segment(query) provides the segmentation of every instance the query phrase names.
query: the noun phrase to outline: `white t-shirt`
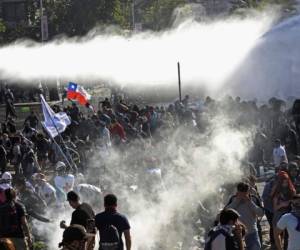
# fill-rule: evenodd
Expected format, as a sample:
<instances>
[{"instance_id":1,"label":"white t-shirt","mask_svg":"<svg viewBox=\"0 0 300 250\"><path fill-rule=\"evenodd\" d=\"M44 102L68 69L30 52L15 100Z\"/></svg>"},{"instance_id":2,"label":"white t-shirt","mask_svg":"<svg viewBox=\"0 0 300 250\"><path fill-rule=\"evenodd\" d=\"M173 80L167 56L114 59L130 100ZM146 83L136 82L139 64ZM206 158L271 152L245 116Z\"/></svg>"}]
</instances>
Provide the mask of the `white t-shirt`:
<instances>
[{"instance_id":1,"label":"white t-shirt","mask_svg":"<svg viewBox=\"0 0 300 250\"><path fill-rule=\"evenodd\" d=\"M100 200L101 198L101 193L102 195L101 189L93 185L87 184L80 184L74 189L81 195L88 196L84 198L89 198L94 196L99 198Z\"/></svg>"},{"instance_id":2,"label":"white t-shirt","mask_svg":"<svg viewBox=\"0 0 300 250\"><path fill-rule=\"evenodd\" d=\"M275 166L276 167L278 167L282 161L287 161L287 158L285 148L283 146L279 146L279 147L273 149L273 158Z\"/></svg>"},{"instance_id":3,"label":"white t-shirt","mask_svg":"<svg viewBox=\"0 0 300 250\"><path fill-rule=\"evenodd\" d=\"M297 218L293 215L291 213L287 213L281 217L277 224L277 226L280 230L284 230L287 229L289 235L288 244L288 250L299 250L300 248L300 232L299 232L295 230L297 226L298 222Z\"/></svg>"},{"instance_id":4,"label":"white t-shirt","mask_svg":"<svg viewBox=\"0 0 300 250\"><path fill-rule=\"evenodd\" d=\"M61 176L56 176L54 180L55 186L60 189L66 193L73 190L74 186L75 179L74 175L68 174L69 175Z\"/></svg>"},{"instance_id":5,"label":"white t-shirt","mask_svg":"<svg viewBox=\"0 0 300 250\"><path fill-rule=\"evenodd\" d=\"M48 183L46 182L42 185L37 187L38 189L38 194L42 199L46 201L47 205L48 204L52 201L53 196L56 200L56 192L55 188L51 185Z\"/></svg>"}]
</instances>

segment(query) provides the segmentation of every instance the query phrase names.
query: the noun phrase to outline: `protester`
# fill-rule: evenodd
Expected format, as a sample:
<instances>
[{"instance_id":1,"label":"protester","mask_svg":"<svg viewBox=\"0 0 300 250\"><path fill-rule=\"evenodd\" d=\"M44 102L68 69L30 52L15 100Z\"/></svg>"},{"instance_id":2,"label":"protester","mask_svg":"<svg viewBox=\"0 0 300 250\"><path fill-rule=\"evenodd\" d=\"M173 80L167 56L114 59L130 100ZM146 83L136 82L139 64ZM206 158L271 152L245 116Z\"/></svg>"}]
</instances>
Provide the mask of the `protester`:
<instances>
[{"instance_id":1,"label":"protester","mask_svg":"<svg viewBox=\"0 0 300 250\"><path fill-rule=\"evenodd\" d=\"M283 162L287 163L287 157L286 152L279 139L276 139L274 143L273 156L274 163L275 167L279 167L279 165Z\"/></svg>"},{"instance_id":2,"label":"protester","mask_svg":"<svg viewBox=\"0 0 300 250\"><path fill-rule=\"evenodd\" d=\"M240 216L236 210L232 209L225 209L221 211L219 218L219 225L214 228L208 233L208 237L205 246L204 250L244 250L243 238L245 233L243 225L239 224L238 220Z\"/></svg>"},{"instance_id":3,"label":"protester","mask_svg":"<svg viewBox=\"0 0 300 250\"><path fill-rule=\"evenodd\" d=\"M64 250L86 250L90 239L94 237L94 235L88 234L83 226L79 225L72 225L68 227L64 230L62 242L58 246Z\"/></svg>"},{"instance_id":4,"label":"protester","mask_svg":"<svg viewBox=\"0 0 300 250\"><path fill-rule=\"evenodd\" d=\"M300 249L300 195L298 194L299 195L294 195L291 200L291 203L292 209L290 213L287 213L282 216L277 223L277 232L278 230L279 235L285 232L283 230L287 230L289 236L288 243L288 250L296 250ZM279 239L276 243L277 250L282 250L283 248L282 239Z\"/></svg>"},{"instance_id":5,"label":"protester","mask_svg":"<svg viewBox=\"0 0 300 250\"><path fill-rule=\"evenodd\" d=\"M40 197L39 197L37 193L26 185L26 182L24 178L20 178L16 180L15 185L16 188L18 193L18 198L20 201L25 207L27 212L30 217L30 219L35 219L44 222L49 222L50 220L44 217L45 213L46 213L47 205L45 201Z\"/></svg>"},{"instance_id":6,"label":"protester","mask_svg":"<svg viewBox=\"0 0 300 250\"><path fill-rule=\"evenodd\" d=\"M8 120L9 116L13 116L13 117L17 118L17 117L14 105L14 100L15 100L14 96L12 92L8 87L7 85L6 87L5 92L5 96L6 112L6 120Z\"/></svg>"},{"instance_id":7,"label":"protester","mask_svg":"<svg viewBox=\"0 0 300 250\"><path fill-rule=\"evenodd\" d=\"M92 208L89 204L85 203L80 203L80 198L77 193L73 192L75 191L69 191L67 195L67 199L71 207L76 210L72 213L72 216L70 224L70 225L74 225L77 224L82 226L86 229L88 229L88 223L92 220L93 220L95 216L94 212ZM61 228L66 228L65 221L61 221Z\"/></svg>"},{"instance_id":8,"label":"protester","mask_svg":"<svg viewBox=\"0 0 300 250\"><path fill-rule=\"evenodd\" d=\"M280 218L285 214L289 212L290 206L290 202L292 198L296 193L295 189L287 173L282 171L280 171L277 176L278 178L275 184L274 185L272 192L272 197L274 212L273 223L274 235L275 243L277 247L281 244L279 242L280 240L280 230L279 232L276 226Z\"/></svg>"},{"instance_id":9,"label":"protester","mask_svg":"<svg viewBox=\"0 0 300 250\"><path fill-rule=\"evenodd\" d=\"M60 162L59 160L56 165L57 176L54 179L55 187L60 190L64 191L65 193L66 194L73 189L75 181L75 179L74 175L70 174L68 174L67 168L64 162Z\"/></svg>"},{"instance_id":10,"label":"protester","mask_svg":"<svg viewBox=\"0 0 300 250\"><path fill-rule=\"evenodd\" d=\"M271 249L275 247L274 233L273 224L274 212L273 205L272 192L275 180L276 179L272 178L268 181L267 181L264 187L262 198L264 206L265 213L269 226L269 238L271 246Z\"/></svg>"},{"instance_id":11,"label":"protester","mask_svg":"<svg viewBox=\"0 0 300 250\"><path fill-rule=\"evenodd\" d=\"M98 230L100 235L99 250L107 250L109 246L114 246L116 250L124 250L122 236L124 232L126 250L131 250L131 241L130 226L127 218L123 215L117 212L117 198L114 194L109 194L104 197L104 203L105 211L96 215L95 220L95 224Z\"/></svg>"},{"instance_id":12,"label":"protester","mask_svg":"<svg viewBox=\"0 0 300 250\"><path fill-rule=\"evenodd\" d=\"M250 195L250 188L248 184L240 182L237 186L237 191L236 195L232 197L232 198L226 208L231 208L236 210L240 215L240 221L245 225L246 229L245 241L247 249L256 250L261 250L261 243L259 237L257 225L257 221L258 217L263 217L264 213L263 209L257 201L255 196Z\"/></svg>"},{"instance_id":13,"label":"protester","mask_svg":"<svg viewBox=\"0 0 300 250\"><path fill-rule=\"evenodd\" d=\"M36 192L46 203L48 207L55 206L57 202L56 191L54 187L50 184L48 183L44 174L37 173L32 176L32 178L35 182L36 184L35 188Z\"/></svg>"},{"instance_id":14,"label":"protester","mask_svg":"<svg viewBox=\"0 0 300 250\"><path fill-rule=\"evenodd\" d=\"M7 163L7 152L4 146L3 140L0 139L0 167L1 173L4 173L6 171Z\"/></svg>"},{"instance_id":15,"label":"protester","mask_svg":"<svg viewBox=\"0 0 300 250\"><path fill-rule=\"evenodd\" d=\"M10 239L13 243L15 249L20 250L29 250L32 246L32 236L31 236L27 221L26 216L25 208L20 203L16 202L16 192L12 189L7 189L5 192L6 199L5 203L0 205L0 221L1 219L0 226L0 238L6 238Z\"/></svg>"},{"instance_id":16,"label":"protester","mask_svg":"<svg viewBox=\"0 0 300 250\"><path fill-rule=\"evenodd\" d=\"M36 130L39 122L39 120L37 116L34 112L35 111L31 111L30 115L25 119L24 124L24 126L27 122L29 124L30 128L32 128Z\"/></svg>"}]
</instances>

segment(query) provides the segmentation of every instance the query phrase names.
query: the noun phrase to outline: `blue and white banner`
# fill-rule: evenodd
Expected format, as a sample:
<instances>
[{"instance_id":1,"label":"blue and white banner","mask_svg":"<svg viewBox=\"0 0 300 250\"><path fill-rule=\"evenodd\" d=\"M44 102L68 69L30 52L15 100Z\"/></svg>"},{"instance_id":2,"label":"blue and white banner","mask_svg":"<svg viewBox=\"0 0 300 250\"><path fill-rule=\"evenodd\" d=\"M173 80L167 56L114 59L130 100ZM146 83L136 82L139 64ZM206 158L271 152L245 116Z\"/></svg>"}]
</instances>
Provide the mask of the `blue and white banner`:
<instances>
[{"instance_id":1,"label":"blue and white banner","mask_svg":"<svg viewBox=\"0 0 300 250\"><path fill-rule=\"evenodd\" d=\"M44 117L44 121L42 123L43 126L52 138L56 137L58 134L64 132L67 127L67 126L71 124L71 120L65 112L55 113L51 108L47 102L45 100L43 95L40 95L41 99L42 109Z\"/></svg>"}]
</instances>

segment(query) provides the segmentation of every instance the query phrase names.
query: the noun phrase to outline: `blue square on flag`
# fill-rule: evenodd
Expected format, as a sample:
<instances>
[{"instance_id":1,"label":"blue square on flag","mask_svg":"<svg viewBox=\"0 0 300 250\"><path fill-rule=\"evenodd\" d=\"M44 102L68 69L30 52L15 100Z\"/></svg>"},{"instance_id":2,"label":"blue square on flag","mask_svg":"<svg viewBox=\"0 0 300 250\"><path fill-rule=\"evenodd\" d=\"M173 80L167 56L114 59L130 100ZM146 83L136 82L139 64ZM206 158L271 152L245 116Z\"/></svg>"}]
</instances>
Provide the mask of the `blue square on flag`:
<instances>
[{"instance_id":1,"label":"blue square on flag","mask_svg":"<svg viewBox=\"0 0 300 250\"><path fill-rule=\"evenodd\" d=\"M70 82L68 87L68 91L74 91L74 93L77 89L77 84L75 83Z\"/></svg>"}]
</instances>

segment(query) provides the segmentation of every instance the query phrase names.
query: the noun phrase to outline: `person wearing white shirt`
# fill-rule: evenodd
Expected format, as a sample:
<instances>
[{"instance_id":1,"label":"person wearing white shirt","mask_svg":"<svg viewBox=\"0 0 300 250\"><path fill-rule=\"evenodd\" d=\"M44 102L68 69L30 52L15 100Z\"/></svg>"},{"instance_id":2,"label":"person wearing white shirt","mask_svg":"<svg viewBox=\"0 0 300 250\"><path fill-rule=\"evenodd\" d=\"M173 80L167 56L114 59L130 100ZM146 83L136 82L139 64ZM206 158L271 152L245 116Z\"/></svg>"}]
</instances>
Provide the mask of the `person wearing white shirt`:
<instances>
[{"instance_id":1,"label":"person wearing white shirt","mask_svg":"<svg viewBox=\"0 0 300 250\"><path fill-rule=\"evenodd\" d=\"M111 147L111 137L109 129L107 128L105 123L104 121L100 121L100 136L103 146L105 146L107 148Z\"/></svg>"},{"instance_id":2,"label":"person wearing white shirt","mask_svg":"<svg viewBox=\"0 0 300 250\"><path fill-rule=\"evenodd\" d=\"M58 162L56 165L56 170L58 173L58 174L54 179L55 187L62 191L66 194L70 191L72 191L74 187L75 179L74 175L71 174L67 174L66 169L66 165L62 162Z\"/></svg>"},{"instance_id":3,"label":"person wearing white shirt","mask_svg":"<svg viewBox=\"0 0 300 250\"><path fill-rule=\"evenodd\" d=\"M50 184L47 181L44 174L35 174L33 177L36 183L36 190L38 195L46 202L48 206L55 205L56 203L56 191L54 187Z\"/></svg>"},{"instance_id":4,"label":"person wearing white shirt","mask_svg":"<svg viewBox=\"0 0 300 250\"><path fill-rule=\"evenodd\" d=\"M288 242L288 250L299 250L300 248L300 194L298 194L293 197L292 202L292 211L289 213L283 215L279 220L277 224L277 228L279 232L283 232L285 230L289 231L288 232L289 237ZM283 245L281 241L280 242L276 242L276 244L277 250L283 250Z\"/></svg>"},{"instance_id":5,"label":"person wearing white shirt","mask_svg":"<svg viewBox=\"0 0 300 250\"><path fill-rule=\"evenodd\" d=\"M281 143L279 139L276 139L274 144L273 155L273 159L275 167L279 167L282 162L288 162L286 153L285 149L281 144Z\"/></svg>"}]
</instances>

